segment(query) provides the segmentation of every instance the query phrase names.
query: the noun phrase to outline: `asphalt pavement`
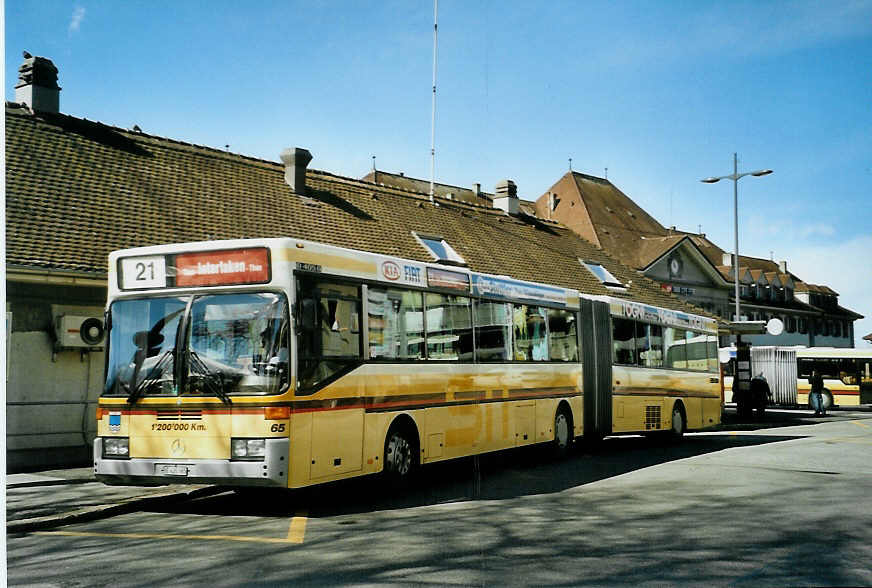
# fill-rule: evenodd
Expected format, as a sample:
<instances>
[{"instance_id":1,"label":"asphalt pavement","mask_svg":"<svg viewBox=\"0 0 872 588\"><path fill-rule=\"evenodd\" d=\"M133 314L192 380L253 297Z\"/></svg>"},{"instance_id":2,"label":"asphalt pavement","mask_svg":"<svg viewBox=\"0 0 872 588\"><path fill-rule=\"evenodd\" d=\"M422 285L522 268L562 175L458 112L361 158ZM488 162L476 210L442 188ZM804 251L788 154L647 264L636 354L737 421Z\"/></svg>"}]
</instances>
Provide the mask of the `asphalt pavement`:
<instances>
[{"instance_id":1,"label":"asphalt pavement","mask_svg":"<svg viewBox=\"0 0 872 588\"><path fill-rule=\"evenodd\" d=\"M219 487L199 485L181 485L154 487L120 486L108 486L96 480L92 467L85 467L6 475L6 503L7 533L29 532L131 512L144 508L161 506L188 499L216 494L226 490Z\"/></svg>"},{"instance_id":2,"label":"asphalt pavement","mask_svg":"<svg viewBox=\"0 0 872 588\"><path fill-rule=\"evenodd\" d=\"M202 485L178 485L154 487L122 486L108 486L96 480L91 466L26 473L7 474L6 483L6 504L7 534L44 530L75 523L99 519L149 508L162 508L178 502L227 492L225 487ZM796 410L768 410L763 422L738 422L734 410L728 404L720 430L786 426L824 421L829 417L814 417L810 411ZM871 406L844 408L852 412L871 412ZM837 408L830 412L837 419L843 411Z\"/></svg>"}]
</instances>

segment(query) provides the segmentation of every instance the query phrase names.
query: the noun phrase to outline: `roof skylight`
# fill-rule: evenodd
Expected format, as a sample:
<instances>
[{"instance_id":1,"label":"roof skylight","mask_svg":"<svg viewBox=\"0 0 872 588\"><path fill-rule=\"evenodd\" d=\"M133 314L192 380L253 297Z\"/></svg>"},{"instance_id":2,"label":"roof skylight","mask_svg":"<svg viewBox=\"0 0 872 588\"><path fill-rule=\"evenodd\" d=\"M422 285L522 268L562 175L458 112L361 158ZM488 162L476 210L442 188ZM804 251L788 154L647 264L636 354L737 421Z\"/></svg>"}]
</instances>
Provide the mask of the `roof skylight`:
<instances>
[{"instance_id":1,"label":"roof skylight","mask_svg":"<svg viewBox=\"0 0 872 588\"><path fill-rule=\"evenodd\" d=\"M622 283L602 265L598 263L585 261L580 259L579 261L604 285L608 287L614 287L625 288L625 285Z\"/></svg>"},{"instance_id":2,"label":"roof skylight","mask_svg":"<svg viewBox=\"0 0 872 588\"><path fill-rule=\"evenodd\" d=\"M429 253L439 262L458 265L466 265L465 261L451 246L445 239L440 237L419 235L413 233L417 240L426 247Z\"/></svg>"}]
</instances>

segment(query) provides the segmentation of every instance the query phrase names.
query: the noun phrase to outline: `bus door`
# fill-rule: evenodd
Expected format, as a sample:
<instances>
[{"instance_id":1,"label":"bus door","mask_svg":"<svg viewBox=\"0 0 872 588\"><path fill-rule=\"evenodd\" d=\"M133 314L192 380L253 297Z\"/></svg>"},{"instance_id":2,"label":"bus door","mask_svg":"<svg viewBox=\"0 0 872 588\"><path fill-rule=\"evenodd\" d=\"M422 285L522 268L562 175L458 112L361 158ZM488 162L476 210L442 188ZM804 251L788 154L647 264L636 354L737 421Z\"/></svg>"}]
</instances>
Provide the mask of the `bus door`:
<instances>
[{"instance_id":1,"label":"bus door","mask_svg":"<svg viewBox=\"0 0 872 588\"><path fill-rule=\"evenodd\" d=\"M860 391L860 404L872 404L872 358L862 358L858 360Z\"/></svg>"},{"instance_id":2,"label":"bus door","mask_svg":"<svg viewBox=\"0 0 872 588\"><path fill-rule=\"evenodd\" d=\"M612 433L612 335L610 311L607 303L582 299L580 303L581 323L580 333L581 341L583 376L583 427L585 436L591 438L601 437Z\"/></svg>"}]
</instances>

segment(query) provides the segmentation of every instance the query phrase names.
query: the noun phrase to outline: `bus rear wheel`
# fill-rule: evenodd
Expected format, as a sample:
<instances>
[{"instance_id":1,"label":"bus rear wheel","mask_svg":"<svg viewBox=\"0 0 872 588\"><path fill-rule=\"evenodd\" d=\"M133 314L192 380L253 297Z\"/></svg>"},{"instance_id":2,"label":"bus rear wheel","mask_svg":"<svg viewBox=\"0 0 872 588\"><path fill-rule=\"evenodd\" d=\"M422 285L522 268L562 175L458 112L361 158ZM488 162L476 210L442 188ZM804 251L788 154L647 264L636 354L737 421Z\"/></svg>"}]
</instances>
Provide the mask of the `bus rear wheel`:
<instances>
[{"instance_id":1,"label":"bus rear wheel","mask_svg":"<svg viewBox=\"0 0 872 588\"><path fill-rule=\"evenodd\" d=\"M683 408L683 406L677 401L672 410L671 429L670 427L669 435L670 439L677 441L681 439L686 431L686 420Z\"/></svg>"},{"instance_id":2,"label":"bus rear wheel","mask_svg":"<svg viewBox=\"0 0 872 588\"><path fill-rule=\"evenodd\" d=\"M557 458L562 458L567 454L571 447L573 439L572 424L571 417L565 407L561 406L558 410L555 416L554 429L554 439L552 445L552 453Z\"/></svg>"},{"instance_id":3,"label":"bus rear wheel","mask_svg":"<svg viewBox=\"0 0 872 588\"><path fill-rule=\"evenodd\" d=\"M413 442L412 435L403 427L394 427L388 433L385 445L384 466L385 477L394 485L400 485L407 484L414 474L418 466L418 455L417 444Z\"/></svg>"}]
</instances>

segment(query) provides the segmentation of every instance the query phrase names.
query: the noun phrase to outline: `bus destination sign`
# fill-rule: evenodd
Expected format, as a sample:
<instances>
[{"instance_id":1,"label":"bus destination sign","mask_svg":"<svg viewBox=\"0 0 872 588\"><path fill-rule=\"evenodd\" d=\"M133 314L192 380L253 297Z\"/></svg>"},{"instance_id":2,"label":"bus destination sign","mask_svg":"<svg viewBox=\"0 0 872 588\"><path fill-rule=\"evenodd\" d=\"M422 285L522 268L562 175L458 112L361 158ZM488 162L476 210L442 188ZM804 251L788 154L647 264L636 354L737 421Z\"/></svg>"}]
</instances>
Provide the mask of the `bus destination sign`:
<instances>
[{"instance_id":1,"label":"bus destination sign","mask_svg":"<svg viewBox=\"0 0 872 588\"><path fill-rule=\"evenodd\" d=\"M174 262L176 273L175 285L179 287L198 286L208 286L267 283L270 279L269 257L267 248L248 248L250 249L194 252L175 255Z\"/></svg>"}]
</instances>

